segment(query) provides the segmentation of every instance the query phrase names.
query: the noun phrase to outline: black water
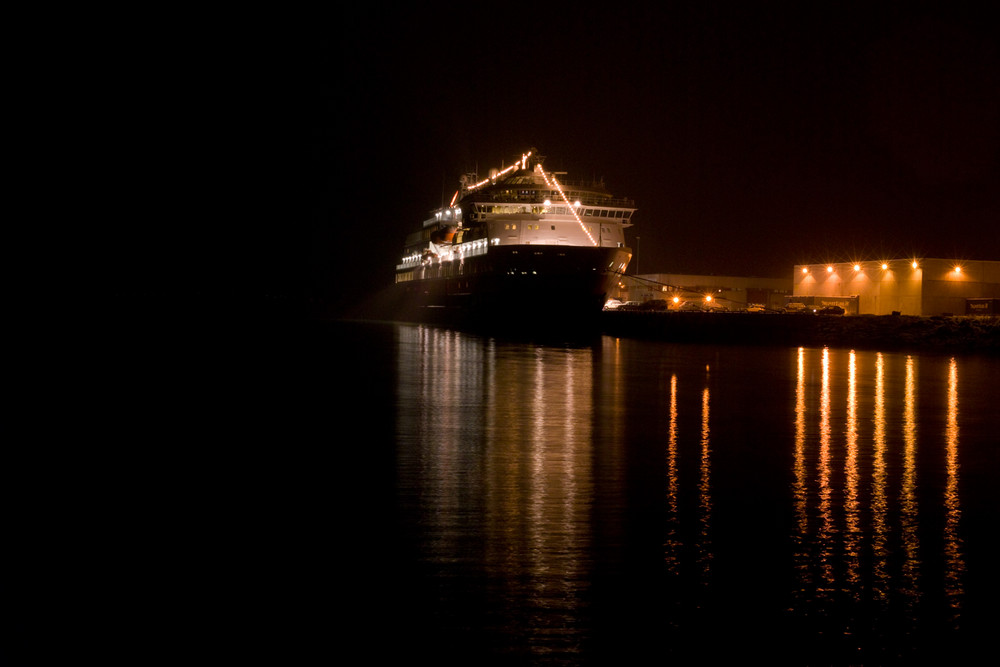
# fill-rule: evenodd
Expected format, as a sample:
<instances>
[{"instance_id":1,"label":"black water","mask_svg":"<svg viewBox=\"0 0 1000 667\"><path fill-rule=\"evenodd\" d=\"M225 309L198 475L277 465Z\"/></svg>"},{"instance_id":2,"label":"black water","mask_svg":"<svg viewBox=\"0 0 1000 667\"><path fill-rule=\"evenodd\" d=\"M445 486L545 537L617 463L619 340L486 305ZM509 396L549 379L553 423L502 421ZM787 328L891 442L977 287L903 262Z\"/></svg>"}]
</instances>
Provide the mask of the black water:
<instances>
[{"instance_id":1,"label":"black water","mask_svg":"<svg viewBox=\"0 0 1000 667\"><path fill-rule=\"evenodd\" d=\"M313 409L322 427L309 442L332 455L326 468L309 472L323 505L310 514L331 543L329 581L316 595L347 618L331 612L328 630L336 654L355 645L366 653L449 664L739 664L745 662L800 665L978 664L978 650L991 646L999 615L997 482L1000 469L1000 359L819 348L678 345L596 336L567 341L510 340L417 325L337 323L315 334L326 358L315 378L325 384Z\"/></svg>"}]
</instances>

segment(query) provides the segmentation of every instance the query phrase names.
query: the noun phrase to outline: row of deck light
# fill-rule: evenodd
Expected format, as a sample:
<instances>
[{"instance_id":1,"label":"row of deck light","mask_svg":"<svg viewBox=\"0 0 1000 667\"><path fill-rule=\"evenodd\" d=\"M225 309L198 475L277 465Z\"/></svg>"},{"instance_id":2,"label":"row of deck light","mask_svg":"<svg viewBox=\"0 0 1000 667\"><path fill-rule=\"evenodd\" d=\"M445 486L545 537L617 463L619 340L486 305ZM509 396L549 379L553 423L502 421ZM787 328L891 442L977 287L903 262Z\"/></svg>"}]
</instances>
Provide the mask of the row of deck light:
<instances>
[{"instance_id":1,"label":"row of deck light","mask_svg":"<svg viewBox=\"0 0 1000 667\"><path fill-rule=\"evenodd\" d=\"M461 256L471 253L476 253L488 245L487 239L476 239L476 240L460 243L448 252L442 255L435 255L439 261L450 261L452 256L456 253ZM422 261L424 257L422 253L413 253L402 258L404 264Z\"/></svg>"},{"instance_id":2,"label":"row of deck light","mask_svg":"<svg viewBox=\"0 0 1000 667\"><path fill-rule=\"evenodd\" d=\"M552 204L551 200L547 199L543 201L543 205L547 207L551 206ZM582 203L578 200L573 203L572 207L577 208L581 207Z\"/></svg>"}]
</instances>

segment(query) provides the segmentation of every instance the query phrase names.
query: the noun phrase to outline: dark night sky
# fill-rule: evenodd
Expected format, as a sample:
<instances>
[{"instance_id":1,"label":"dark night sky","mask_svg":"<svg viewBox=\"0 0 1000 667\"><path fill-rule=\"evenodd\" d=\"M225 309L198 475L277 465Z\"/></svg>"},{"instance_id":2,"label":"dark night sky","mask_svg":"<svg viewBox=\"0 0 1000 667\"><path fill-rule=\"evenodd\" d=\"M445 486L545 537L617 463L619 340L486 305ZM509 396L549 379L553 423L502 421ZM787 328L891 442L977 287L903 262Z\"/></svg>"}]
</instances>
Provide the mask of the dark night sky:
<instances>
[{"instance_id":1,"label":"dark night sky","mask_svg":"<svg viewBox=\"0 0 1000 667\"><path fill-rule=\"evenodd\" d=\"M548 158L548 166L581 177L602 176L615 194L636 199L639 210L628 238L637 237L640 271L788 276L794 263L907 256L1000 260L1000 28L979 11L954 4L878 3L719 4L671 3L636 10L504 5L475 10L344 10L325 39L293 45L302 58L279 58L269 76L279 95L287 93L304 108L279 114L294 151L309 156L293 197L304 197L310 221L302 227L305 290L336 302L354 300L389 282L405 234L456 188L459 173L508 163L532 145ZM260 239L288 232L264 227Z\"/></svg>"}]
</instances>

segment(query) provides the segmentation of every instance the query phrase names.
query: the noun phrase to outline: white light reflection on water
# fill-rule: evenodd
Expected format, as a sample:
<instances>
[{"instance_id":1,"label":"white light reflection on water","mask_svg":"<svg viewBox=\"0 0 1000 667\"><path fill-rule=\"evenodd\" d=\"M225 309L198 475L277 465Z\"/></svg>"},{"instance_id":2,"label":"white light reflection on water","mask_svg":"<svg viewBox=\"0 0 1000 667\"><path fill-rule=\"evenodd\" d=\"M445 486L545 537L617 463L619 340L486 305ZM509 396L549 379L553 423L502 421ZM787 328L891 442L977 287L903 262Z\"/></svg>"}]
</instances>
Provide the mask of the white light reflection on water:
<instances>
[{"instance_id":1,"label":"white light reflection on water","mask_svg":"<svg viewBox=\"0 0 1000 667\"><path fill-rule=\"evenodd\" d=\"M423 559L443 575L441 595L460 601L470 594L467 583L485 577L493 604L481 611L486 618L444 619L440 623L477 621L485 627L503 627L509 651L556 651L573 654L578 643L571 621L589 587L593 493L593 421L579 417L593 413L593 357L591 349L505 347L445 330L420 327L400 327L399 439L402 488L418 494L410 501L420 514Z\"/></svg>"}]
</instances>

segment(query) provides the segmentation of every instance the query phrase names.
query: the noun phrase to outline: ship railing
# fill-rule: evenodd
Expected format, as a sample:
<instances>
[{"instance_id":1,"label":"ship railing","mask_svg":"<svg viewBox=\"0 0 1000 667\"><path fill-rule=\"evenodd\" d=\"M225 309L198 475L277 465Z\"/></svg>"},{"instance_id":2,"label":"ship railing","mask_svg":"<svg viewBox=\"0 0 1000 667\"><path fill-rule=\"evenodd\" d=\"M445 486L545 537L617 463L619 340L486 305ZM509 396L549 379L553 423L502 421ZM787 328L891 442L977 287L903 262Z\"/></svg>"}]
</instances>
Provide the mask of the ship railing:
<instances>
[{"instance_id":1,"label":"ship railing","mask_svg":"<svg viewBox=\"0 0 1000 667\"><path fill-rule=\"evenodd\" d=\"M484 238L454 244L443 243L436 246L438 253L421 253L415 252L403 258L401 263L396 265L396 270L401 271L413 268L420 265L435 264L460 260L470 257L487 254L489 242Z\"/></svg>"},{"instance_id":2,"label":"ship railing","mask_svg":"<svg viewBox=\"0 0 1000 667\"><path fill-rule=\"evenodd\" d=\"M525 195L509 193L480 193L470 199L474 203L522 203L537 204L541 203L538 193L525 194ZM575 193L567 192L567 196L573 201L579 200L582 206L624 208L635 208L635 201L626 198L571 196Z\"/></svg>"}]
</instances>

